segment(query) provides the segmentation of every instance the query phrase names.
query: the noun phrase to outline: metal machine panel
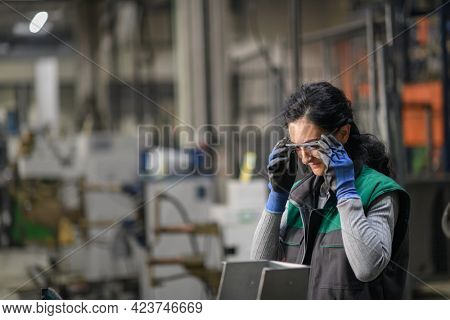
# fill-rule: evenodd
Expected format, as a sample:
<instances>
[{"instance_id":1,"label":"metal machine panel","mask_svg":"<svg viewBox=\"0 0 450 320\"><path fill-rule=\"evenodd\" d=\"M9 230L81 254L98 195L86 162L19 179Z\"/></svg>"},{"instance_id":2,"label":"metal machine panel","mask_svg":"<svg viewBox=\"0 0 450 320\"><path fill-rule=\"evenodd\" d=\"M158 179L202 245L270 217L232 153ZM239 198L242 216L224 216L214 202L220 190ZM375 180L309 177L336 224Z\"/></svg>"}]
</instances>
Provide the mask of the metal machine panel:
<instances>
[{"instance_id":1,"label":"metal machine panel","mask_svg":"<svg viewBox=\"0 0 450 320\"><path fill-rule=\"evenodd\" d=\"M87 280L98 281L135 276L136 268L133 257L127 253L119 254L118 249L121 245L118 235L121 226L120 221L128 216L133 218L137 205L130 196L118 192L85 189L84 194L84 203L86 222L88 226L87 235L90 240L88 244L77 250L76 254L67 259L71 269L80 272ZM83 152L87 155L83 162L83 168L86 185L94 184L105 186L136 182L138 178L137 171L137 159L136 138L131 136L104 134L99 133L88 138L83 143ZM71 247L66 249L70 251Z\"/></svg>"}]
</instances>

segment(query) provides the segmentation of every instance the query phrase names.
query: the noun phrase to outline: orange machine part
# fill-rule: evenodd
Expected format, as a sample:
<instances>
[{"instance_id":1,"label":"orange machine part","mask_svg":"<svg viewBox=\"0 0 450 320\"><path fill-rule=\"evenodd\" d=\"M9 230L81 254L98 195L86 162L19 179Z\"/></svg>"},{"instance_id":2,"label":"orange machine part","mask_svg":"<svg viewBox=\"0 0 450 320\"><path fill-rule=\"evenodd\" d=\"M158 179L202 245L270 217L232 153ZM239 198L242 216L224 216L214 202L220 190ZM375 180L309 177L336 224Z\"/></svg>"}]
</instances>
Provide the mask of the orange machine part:
<instances>
[{"instance_id":1,"label":"orange machine part","mask_svg":"<svg viewBox=\"0 0 450 320\"><path fill-rule=\"evenodd\" d=\"M432 116L431 125L432 123L432 141L434 147L442 147L444 139L443 116L442 83L438 81L424 83L410 84L405 84L402 91L403 111L403 134L405 147L419 147L426 146L427 142L427 121L426 108L431 108Z\"/></svg>"},{"instance_id":2,"label":"orange machine part","mask_svg":"<svg viewBox=\"0 0 450 320\"><path fill-rule=\"evenodd\" d=\"M346 70L351 64L351 43L347 40L342 40L337 45L337 51L340 67L340 73L341 87L347 98L351 101L353 100L352 81L352 74L351 70Z\"/></svg>"},{"instance_id":3,"label":"orange machine part","mask_svg":"<svg viewBox=\"0 0 450 320\"><path fill-rule=\"evenodd\" d=\"M430 22L429 18L425 17L421 17L417 22L416 29L417 27L416 39L420 45L425 45L428 41L429 36Z\"/></svg>"}]
</instances>

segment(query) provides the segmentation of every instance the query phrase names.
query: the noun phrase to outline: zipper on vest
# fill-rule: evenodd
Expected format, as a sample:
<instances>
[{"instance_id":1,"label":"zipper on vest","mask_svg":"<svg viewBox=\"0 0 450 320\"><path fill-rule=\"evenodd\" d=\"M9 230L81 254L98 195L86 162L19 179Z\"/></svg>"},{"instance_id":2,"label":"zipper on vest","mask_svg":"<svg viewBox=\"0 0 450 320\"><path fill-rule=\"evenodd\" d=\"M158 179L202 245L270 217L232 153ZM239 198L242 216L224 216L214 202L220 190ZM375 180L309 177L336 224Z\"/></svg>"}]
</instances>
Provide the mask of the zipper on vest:
<instances>
[{"instance_id":1,"label":"zipper on vest","mask_svg":"<svg viewBox=\"0 0 450 320\"><path fill-rule=\"evenodd\" d=\"M303 244L302 244L304 249L303 251L302 260L301 258L301 263L303 263L306 254L306 250L307 234L307 227L304 220L303 213L302 211L299 211L300 215L304 228L304 237Z\"/></svg>"},{"instance_id":2,"label":"zipper on vest","mask_svg":"<svg viewBox=\"0 0 450 320\"><path fill-rule=\"evenodd\" d=\"M306 228L306 224L304 222L303 215L301 214L302 221L305 227L305 231L304 250L302 259L302 263L304 263L305 258L308 251L308 246L312 245L314 247L314 244L317 239L317 233L313 240L313 243L310 244L308 240L309 233L311 232L311 218L313 214L317 214L322 215L322 219L324 214L323 210L326 206L331 197L331 193L329 188L328 188L324 205L322 209L318 209L317 207L318 203L318 199L314 199L315 207L317 208L309 208L310 212L309 215L308 228ZM312 250L310 259L309 264L311 264L312 260L312 256L314 252L314 248L311 249ZM316 232L318 232L319 227L321 226L318 226Z\"/></svg>"}]
</instances>

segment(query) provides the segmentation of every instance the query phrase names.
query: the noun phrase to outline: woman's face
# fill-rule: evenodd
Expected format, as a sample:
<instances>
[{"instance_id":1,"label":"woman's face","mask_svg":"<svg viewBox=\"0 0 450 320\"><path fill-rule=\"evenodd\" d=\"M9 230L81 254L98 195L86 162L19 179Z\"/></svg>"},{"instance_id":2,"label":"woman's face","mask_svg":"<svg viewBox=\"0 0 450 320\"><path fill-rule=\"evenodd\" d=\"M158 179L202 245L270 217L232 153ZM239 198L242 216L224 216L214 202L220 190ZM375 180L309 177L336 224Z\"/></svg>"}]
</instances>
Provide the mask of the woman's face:
<instances>
[{"instance_id":1,"label":"woman's face","mask_svg":"<svg viewBox=\"0 0 450 320\"><path fill-rule=\"evenodd\" d=\"M321 134L325 133L325 131L305 118L306 117L302 117L295 121L288 124L288 128L290 139L294 144L299 144L303 143L310 142L320 139ZM321 176L324 174L325 166L316 151L310 152L304 148L300 148L296 150L296 151L299 158L304 164L309 166L314 174L317 176Z\"/></svg>"},{"instance_id":2,"label":"woman's face","mask_svg":"<svg viewBox=\"0 0 450 320\"><path fill-rule=\"evenodd\" d=\"M290 139L294 144L300 144L319 140L322 134L326 133L325 130L314 124L304 117L302 117L295 121L288 124L288 128ZM319 155L317 150L308 151L304 148L300 148L296 151L299 158L304 164L309 166L314 174L318 176L322 176L326 168ZM340 129L333 135L340 143L345 144L349 138L351 126L349 123L339 128Z\"/></svg>"}]
</instances>

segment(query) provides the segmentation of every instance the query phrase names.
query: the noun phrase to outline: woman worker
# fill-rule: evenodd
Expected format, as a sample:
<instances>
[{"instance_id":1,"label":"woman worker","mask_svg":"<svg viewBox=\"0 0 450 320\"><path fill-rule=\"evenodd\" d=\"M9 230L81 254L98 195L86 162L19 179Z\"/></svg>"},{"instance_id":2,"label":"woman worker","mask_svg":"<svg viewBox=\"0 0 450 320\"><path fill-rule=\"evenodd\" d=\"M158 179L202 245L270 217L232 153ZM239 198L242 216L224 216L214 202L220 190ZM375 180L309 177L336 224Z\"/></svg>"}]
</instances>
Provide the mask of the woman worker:
<instances>
[{"instance_id":1,"label":"woman worker","mask_svg":"<svg viewBox=\"0 0 450 320\"><path fill-rule=\"evenodd\" d=\"M290 137L278 142L270 154L268 167L270 192L265 209L257 227L252 244L251 258L258 260L278 260L310 266L308 299L403 299L408 262L409 250L407 229L409 214L409 195L393 180L390 160L382 143L374 136L360 133L354 121L351 104L342 91L326 82L318 82L304 85L286 101L284 115ZM297 158L311 170L298 179Z\"/></svg>"}]
</instances>

